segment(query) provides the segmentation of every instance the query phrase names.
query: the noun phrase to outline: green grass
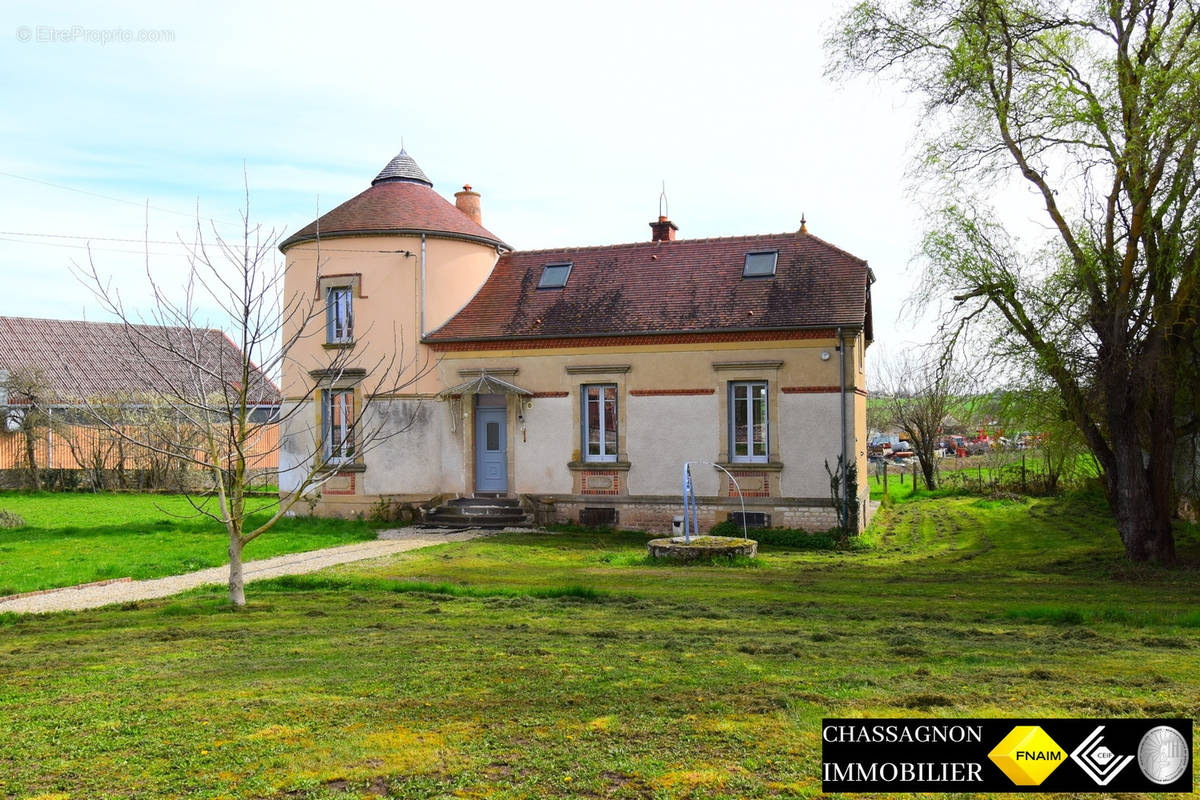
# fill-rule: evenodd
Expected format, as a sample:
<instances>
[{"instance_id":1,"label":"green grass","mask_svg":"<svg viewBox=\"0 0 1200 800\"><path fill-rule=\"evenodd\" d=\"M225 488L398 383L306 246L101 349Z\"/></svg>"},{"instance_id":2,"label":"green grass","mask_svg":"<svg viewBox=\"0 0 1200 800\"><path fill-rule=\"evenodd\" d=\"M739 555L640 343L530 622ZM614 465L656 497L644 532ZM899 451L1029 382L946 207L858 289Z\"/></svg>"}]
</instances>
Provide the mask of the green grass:
<instances>
[{"instance_id":1,"label":"green grass","mask_svg":"<svg viewBox=\"0 0 1200 800\"><path fill-rule=\"evenodd\" d=\"M127 576L137 579L160 577L228 563L228 540L223 528L212 520L198 516L185 496L121 494L65 494L0 492L0 507L19 514L28 523L22 528L0 529L0 596ZM362 522L326 519L288 518L247 546L243 557L252 559L339 545L375 537L375 532ZM270 499L255 498L253 508L264 507Z\"/></svg>"},{"instance_id":2,"label":"green grass","mask_svg":"<svg viewBox=\"0 0 1200 800\"><path fill-rule=\"evenodd\" d=\"M1101 498L1074 495L1022 503L959 497L903 502L878 517L859 552L809 551L765 544L755 567L650 565L643 560L646 536L630 532L506 534L249 586L249 609L229 612L221 591L204 589L171 599L91 612L38 617L0 616L0 796L268 798L718 798L815 796L819 794L820 718L833 716L1196 717L1200 714L1200 540L1194 527L1180 528L1181 568L1128 566Z\"/></svg>"}]
</instances>

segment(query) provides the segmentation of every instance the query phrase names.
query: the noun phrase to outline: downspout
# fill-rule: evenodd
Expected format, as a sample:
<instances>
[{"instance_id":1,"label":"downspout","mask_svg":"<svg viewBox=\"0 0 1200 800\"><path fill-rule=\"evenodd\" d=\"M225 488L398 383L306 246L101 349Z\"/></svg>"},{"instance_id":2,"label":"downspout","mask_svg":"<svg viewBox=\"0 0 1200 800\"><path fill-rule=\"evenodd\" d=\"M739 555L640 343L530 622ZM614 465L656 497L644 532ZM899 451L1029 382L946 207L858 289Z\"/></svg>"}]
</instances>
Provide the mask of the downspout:
<instances>
[{"instance_id":1,"label":"downspout","mask_svg":"<svg viewBox=\"0 0 1200 800\"><path fill-rule=\"evenodd\" d=\"M848 517L848 499L846 495L848 490L847 474L846 449L846 390L845 367L845 343L842 328L838 326L837 330L840 370L840 419L841 441L841 482L842 506L840 510L840 524L844 531Z\"/></svg>"},{"instance_id":2,"label":"downspout","mask_svg":"<svg viewBox=\"0 0 1200 800\"><path fill-rule=\"evenodd\" d=\"M426 234L422 233L421 238L420 263L420 276L421 284L419 318L419 325L420 339L423 339L425 335L425 307L426 285Z\"/></svg>"}]
</instances>

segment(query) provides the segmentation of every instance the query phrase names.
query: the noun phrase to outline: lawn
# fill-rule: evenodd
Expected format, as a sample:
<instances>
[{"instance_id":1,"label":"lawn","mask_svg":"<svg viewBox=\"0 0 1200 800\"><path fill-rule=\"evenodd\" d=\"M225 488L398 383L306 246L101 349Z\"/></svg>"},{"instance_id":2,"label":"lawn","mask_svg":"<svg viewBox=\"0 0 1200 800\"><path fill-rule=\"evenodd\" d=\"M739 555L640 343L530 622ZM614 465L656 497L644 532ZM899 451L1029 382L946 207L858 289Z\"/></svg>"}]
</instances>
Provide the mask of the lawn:
<instances>
[{"instance_id":1,"label":"lawn","mask_svg":"<svg viewBox=\"0 0 1200 800\"><path fill-rule=\"evenodd\" d=\"M64 494L0 492L0 508L19 514L28 523L19 529L0 529L0 596L127 576L136 579L161 577L228 563L228 539L223 528L209 518L199 517L184 495L98 494ZM244 555L247 560L334 546L372 538L377 534L362 522L303 518L288 518L247 546ZM265 507L270 498L255 498L253 502Z\"/></svg>"},{"instance_id":2,"label":"lawn","mask_svg":"<svg viewBox=\"0 0 1200 800\"><path fill-rule=\"evenodd\" d=\"M1180 530L1180 551L1188 565L1168 570L1127 566L1101 498L1079 495L1024 503L956 497L904 502L876 518L868 549L840 554L765 547L756 566L667 567L644 562L644 535L629 533L506 534L249 586L249 609L231 613L218 589L108 610L41 617L0 617L0 796L30 797L438 798L741 798L807 796L819 793L819 720L827 716L1197 716L1200 711L1200 538L1191 526Z\"/></svg>"}]
</instances>

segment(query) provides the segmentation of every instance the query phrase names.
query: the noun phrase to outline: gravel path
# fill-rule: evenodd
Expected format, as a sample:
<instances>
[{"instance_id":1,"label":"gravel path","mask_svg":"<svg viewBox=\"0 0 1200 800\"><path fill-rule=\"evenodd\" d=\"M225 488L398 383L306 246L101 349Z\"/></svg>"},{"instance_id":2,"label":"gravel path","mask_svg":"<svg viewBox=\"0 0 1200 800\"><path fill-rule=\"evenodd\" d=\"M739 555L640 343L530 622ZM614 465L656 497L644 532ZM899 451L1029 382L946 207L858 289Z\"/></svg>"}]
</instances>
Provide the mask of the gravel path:
<instances>
[{"instance_id":1,"label":"gravel path","mask_svg":"<svg viewBox=\"0 0 1200 800\"><path fill-rule=\"evenodd\" d=\"M247 584L253 581L282 575L307 573L338 564L385 556L440 543L469 540L491 532L477 529L448 532L434 529L409 528L383 531L377 540L306 552L290 554L244 563L244 579ZM133 601L165 597L205 584L228 584L228 564L171 577L96 586L67 587L49 593L0 601L0 613L46 613L68 610L80 610Z\"/></svg>"}]
</instances>

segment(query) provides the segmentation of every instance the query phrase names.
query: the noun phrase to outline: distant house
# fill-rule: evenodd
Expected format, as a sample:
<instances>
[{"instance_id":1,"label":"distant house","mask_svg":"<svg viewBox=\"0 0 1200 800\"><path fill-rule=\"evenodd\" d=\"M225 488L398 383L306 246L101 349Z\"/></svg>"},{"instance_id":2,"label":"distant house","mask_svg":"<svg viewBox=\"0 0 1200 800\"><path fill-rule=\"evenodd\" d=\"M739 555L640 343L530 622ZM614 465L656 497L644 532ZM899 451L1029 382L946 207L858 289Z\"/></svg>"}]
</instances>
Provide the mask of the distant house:
<instances>
[{"instance_id":1,"label":"distant house","mask_svg":"<svg viewBox=\"0 0 1200 800\"><path fill-rule=\"evenodd\" d=\"M835 469L842 455L861 475L856 503L867 505L865 352L871 341L871 272L866 262L808 232L807 227L785 233L685 240L665 215L652 222L648 241L608 246L519 251L482 226L480 196L467 185L448 203L409 155L401 151L363 191L281 243L288 262L286 296L314 298L326 308L323 331L315 326L283 377L285 403L302 401L300 387L326 379L320 366L332 349L356 348L372 361L401 341L418 362L436 366L402 393L374 399L369 414L401 434L365 454L349 435L367 390L363 376L344 374L323 385L310 413L299 414L284 432L284 459L312 452L314 435L338 458L317 507L332 514L364 511L381 499L416 502L447 495L512 497L552 519L602 521L663 531L680 512L683 464L691 461L704 523L717 522L744 505L774 525L826 529L836 524L826 464ZM285 462L280 467L301 474L306 464ZM285 474L280 491L292 491Z\"/></svg>"},{"instance_id":2,"label":"distant house","mask_svg":"<svg viewBox=\"0 0 1200 800\"><path fill-rule=\"evenodd\" d=\"M186 343L211 377L203 392L217 389L226 376L240 375L241 354L237 346L221 331L17 317L0 317L0 470L18 470L28 463L27 448L31 445L24 424L27 415L37 413L39 421L34 457L39 468L90 472L143 469L150 455L130 446L96 418L101 412L110 422L124 414L130 426L146 419L145 411L163 404L163 398L185 394L195 386L195 371L169 353L162 343ZM259 371L255 378L259 400L252 413L264 423L277 415L280 400L277 386ZM262 469L277 463L275 430L258 446Z\"/></svg>"}]
</instances>

